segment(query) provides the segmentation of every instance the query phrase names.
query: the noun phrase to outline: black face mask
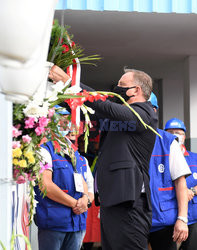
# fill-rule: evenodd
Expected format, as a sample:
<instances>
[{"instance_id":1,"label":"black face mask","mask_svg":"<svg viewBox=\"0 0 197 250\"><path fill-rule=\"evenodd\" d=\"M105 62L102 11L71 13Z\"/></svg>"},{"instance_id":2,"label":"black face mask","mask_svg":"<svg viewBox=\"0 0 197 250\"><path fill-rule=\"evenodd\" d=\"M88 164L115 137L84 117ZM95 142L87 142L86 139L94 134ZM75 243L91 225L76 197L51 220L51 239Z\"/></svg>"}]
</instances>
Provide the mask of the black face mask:
<instances>
[{"instance_id":1,"label":"black face mask","mask_svg":"<svg viewBox=\"0 0 197 250\"><path fill-rule=\"evenodd\" d=\"M134 97L134 95L130 96L127 96L126 94L127 90L134 88L136 88L136 86L126 88L126 87L115 86L113 90L113 92L118 94L122 97L123 97L126 102L132 97ZM115 101L117 103L122 103L122 102L119 98L115 98L114 102Z\"/></svg>"}]
</instances>

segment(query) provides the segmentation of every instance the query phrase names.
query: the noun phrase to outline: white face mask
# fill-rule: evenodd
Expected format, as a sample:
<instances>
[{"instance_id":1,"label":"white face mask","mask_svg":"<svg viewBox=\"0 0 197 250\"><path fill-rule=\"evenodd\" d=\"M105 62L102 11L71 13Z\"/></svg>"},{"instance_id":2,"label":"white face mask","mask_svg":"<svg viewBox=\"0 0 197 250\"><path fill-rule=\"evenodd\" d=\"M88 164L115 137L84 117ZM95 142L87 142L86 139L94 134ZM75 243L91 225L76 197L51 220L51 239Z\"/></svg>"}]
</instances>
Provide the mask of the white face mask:
<instances>
[{"instance_id":1,"label":"white face mask","mask_svg":"<svg viewBox=\"0 0 197 250\"><path fill-rule=\"evenodd\" d=\"M69 132L69 130L66 131L62 130L61 130L60 126L57 126L58 128L59 133L63 136L61 137L65 137Z\"/></svg>"},{"instance_id":2,"label":"white face mask","mask_svg":"<svg viewBox=\"0 0 197 250\"><path fill-rule=\"evenodd\" d=\"M179 144L179 145L183 145L184 143L184 136L177 133L174 133L175 136L177 136Z\"/></svg>"}]
</instances>

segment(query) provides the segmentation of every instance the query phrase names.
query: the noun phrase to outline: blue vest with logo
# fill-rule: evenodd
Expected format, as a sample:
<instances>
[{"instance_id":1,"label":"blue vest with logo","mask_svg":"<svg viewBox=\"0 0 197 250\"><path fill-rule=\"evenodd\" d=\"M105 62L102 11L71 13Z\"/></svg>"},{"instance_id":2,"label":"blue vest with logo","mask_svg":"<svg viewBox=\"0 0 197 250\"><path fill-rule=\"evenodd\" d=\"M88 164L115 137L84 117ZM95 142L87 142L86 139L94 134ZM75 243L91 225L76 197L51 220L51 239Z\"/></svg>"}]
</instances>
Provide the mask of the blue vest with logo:
<instances>
[{"instance_id":1,"label":"blue vest with logo","mask_svg":"<svg viewBox=\"0 0 197 250\"><path fill-rule=\"evenodd\" d=\"M79 215L74 214L71 208L66 206L62 204L56 202L50 199L45 195L44 199L37 185L35 188L36 197L35 197L38 202L36 209L36 223L39 228L43 229L47 229L55 231L68 232L72 232L84 230L86 229L86 224L87 212ZM41 145L48 150L51 155L52 159L53 169L52 179L55 184L66 193L71 196L78 200L83 194L79 192L76 192L75 187L73 174L74 170L69 156L62 157L61 155L55 153L54 148L52 142L48 142L45 146ZM86 176L84 175L87 171L86 161L84 157L80 156L76 150L75 154L77 163L76 166L77 172L82 174L86 181Z\"/></svg>"},{"instance_id":2,"label":"blue vest with logo","mask_svg":"<svg viewBox=\"0 0 197 250\"><path fill-rule=\"evenodd\" d=\"M189 151L187 151L188 155L185 156L185 158L189 166L192 173L193 174L186 178L187 186L189 188L193 187L197 185L197 154ZM188 202L188 224L193 224L197 222L197 196L194 196L192 200Z\"/></svg>"},{"instance_id":3,"label":"blue vest with logo","mask_svg":"<svg viewBox=\"0 0 197 250\"><path fill-rule=\"evenodd\" d=\"M170 146L176 137L168 132L158 129L157 128L158 133L163 137L156 136L155 144L150 161L149 171L150 177L151 200L152 202L152 225L151 232L159 230L163 228L168 225L171 225L175 224L177 217L177 204L175 188L171 178L169 167L169 162Z\"/></svg>"}]
</instances>

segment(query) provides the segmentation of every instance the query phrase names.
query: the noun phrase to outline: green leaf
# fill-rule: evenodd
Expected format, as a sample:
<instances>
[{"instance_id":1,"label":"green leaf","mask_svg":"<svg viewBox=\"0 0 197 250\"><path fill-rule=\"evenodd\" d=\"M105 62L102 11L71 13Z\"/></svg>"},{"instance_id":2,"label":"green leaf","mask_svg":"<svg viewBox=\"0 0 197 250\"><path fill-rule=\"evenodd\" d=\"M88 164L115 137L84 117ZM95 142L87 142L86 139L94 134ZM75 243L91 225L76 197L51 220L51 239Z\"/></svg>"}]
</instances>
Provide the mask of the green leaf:
<instances>
[{"instance_id":1,"label":"green leaf","mask_svg":"<svg viewBox=\"0 0 197 250\"><path fill-rule=\"evenodd\" d=\"M28 238L24 235L20 234L15 234L17 235L12 234L11 243L11 248L9 249L14 250L14 243L16 238L19 237L23 238L25 242L27 245L27 249L29 250L33 249L31 247L31 245Z\"/></svg>"},{"instance_id":2,"label":"green leaf","mask_svg":"<svg viewBox=\"0 0 197 250\"><path fill-rule=\"evenodd\" d=\"M0 244L3 250L6 250L5 246L3 244L1 240L0 243Z\"/></svg>"}]
</instances>

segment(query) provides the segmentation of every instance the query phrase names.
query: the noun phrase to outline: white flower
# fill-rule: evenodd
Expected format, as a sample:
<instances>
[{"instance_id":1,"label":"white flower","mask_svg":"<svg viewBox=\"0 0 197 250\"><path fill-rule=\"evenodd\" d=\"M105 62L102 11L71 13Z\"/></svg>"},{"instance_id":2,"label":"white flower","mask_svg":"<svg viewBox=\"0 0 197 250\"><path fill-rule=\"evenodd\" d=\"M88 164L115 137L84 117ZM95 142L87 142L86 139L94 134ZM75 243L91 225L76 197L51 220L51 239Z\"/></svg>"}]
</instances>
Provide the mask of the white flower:
<instances>
[{"instance_id":1,"label":"white flower","mask_svg":"<svg viewBox=\"0 0 197 250\"><path fill-rule=\"evenodd\" d=\"M57 91L55 92L60 92L61 93L63 89L64 87L65 89L65 85L62 81L58 81L57 83L52 86L53 90Z\"/></svg>"},{"instance_id":2,"label":"white flower","mask_svg":"<svg viewBox=\"0 0 197 250\"><path fill-rule=\"evenodd\" d=\"M58 99L57 94L58 96L58 92L62 92L62 90L65 86L62 81L57 82L56 84L48 83L47 88L46 98L51 102L53 102L57 100Z\"/></svg>"},{"instance_id":3,"label":"white flower","mask_svg":"<svg viewBox=\"0 0 197 250\"><path fill-rule=\"evenodd\" d=\"M44 102L42 107L40 107L39 112L39 117L44 117L42 116L47 117L50 104L48 102Z\"/></svg>"},{"instance_id":4,"label":"white flower","mask_svg":"<svg viewBox=\"0 0 197 250\"><path fill-rule=\"evenodd\" d=\"M81 109L84 115L88 113L89 111L90 114L94 114L95 112L92 108L88 107L87 106L83 104L81 107Z\"/></svg>"},{"instance_id":5,"label":"white flower","mask_svg":"<svg viewBox=\"0 0 197 250\"><path fill-rule=\"evenodd\" d=\"M87 110L83 104L81 107L80 107L84 115L87 114Z\"/></svg>"},{"instance_id":6,"label":"white flower","mask_svg":"<svg viewBox=\"0 0 197 250\"><path fill-rule=\"evenodd\" d=\"M41 106L36 103L37 102L32 101L31 102L30 101L24 110L23 108L23 111L26 117L34 117L37 121L37 118L42 117L42 116L47 117L48 113L48 110L50 105L47 101L42 103L42 105Z\"/></svg>"},{"instance_id":7,"label":"white flower","mask_svg":"<svg viewBox=\"0 0 197 250\"><path fill-rule=\"evenodd\" d=\"M50 96L48 96L48 100L51 102L53 102L57 100L58 99L57 94L58 96L58 92L57 91L53 91L53 93L52 91Z\"/></svg>"},{"instance_id":8,"label":"white flower","mask_svg":"<svg viewBox=\"0 0 197 250\"><path fill-rule=\"evenodd\" d=\"M26 117L34 117L36 118L40 116L38 116L39 112L40 106L36 103L32 101L33 102L31 102L27 105L25 109L23 109L23 111Z\"/></svg>"},{"instance_id":9,"label":"white flower","mask_svg":"<svg viewBox=\"0 0 197 250\"><path fill-rule=\"evenodd\" d=\"M95 112L96 111L91 108L87 106L86 107L87 111L91 114L94 114Z\"/></svg>"},{"instance_id":10,"label":"white flower","mask_svg":"<svg viewBox=\"0 0 197 250\"><path fill-rule=\"evenodd\" d=\"M89 125L90 128L94 127L93 126L90 120L88 115L86 113L85 118L85 123Z\"/></svg>"},{"instance_id":11,"label":"white flower","mask_svg":"<svg viewBox=\"0 0 197 250\"><path fill-rule=\"evenodd\" d=\"M78 86L75 85L71 87L66 89L67 90L63 93L66 94L72 94L79 93L81 90L82 89Z\"/></svg>"},{"instance_id":12,"label":"white flower","mask_svg":"<svg viewBox=\"0 0 197 250\"><path fill-rule=\"evenodd\" d=\"M80 107L82 111L85 116L85 122L88 126L89 125L90 128L94 127L93 126L90 120L88 113L89 110L88 109L90 109L90 111L94 113L94 110L93 110L85 105L83 105Z\"/></svg>"}]
</instances>

